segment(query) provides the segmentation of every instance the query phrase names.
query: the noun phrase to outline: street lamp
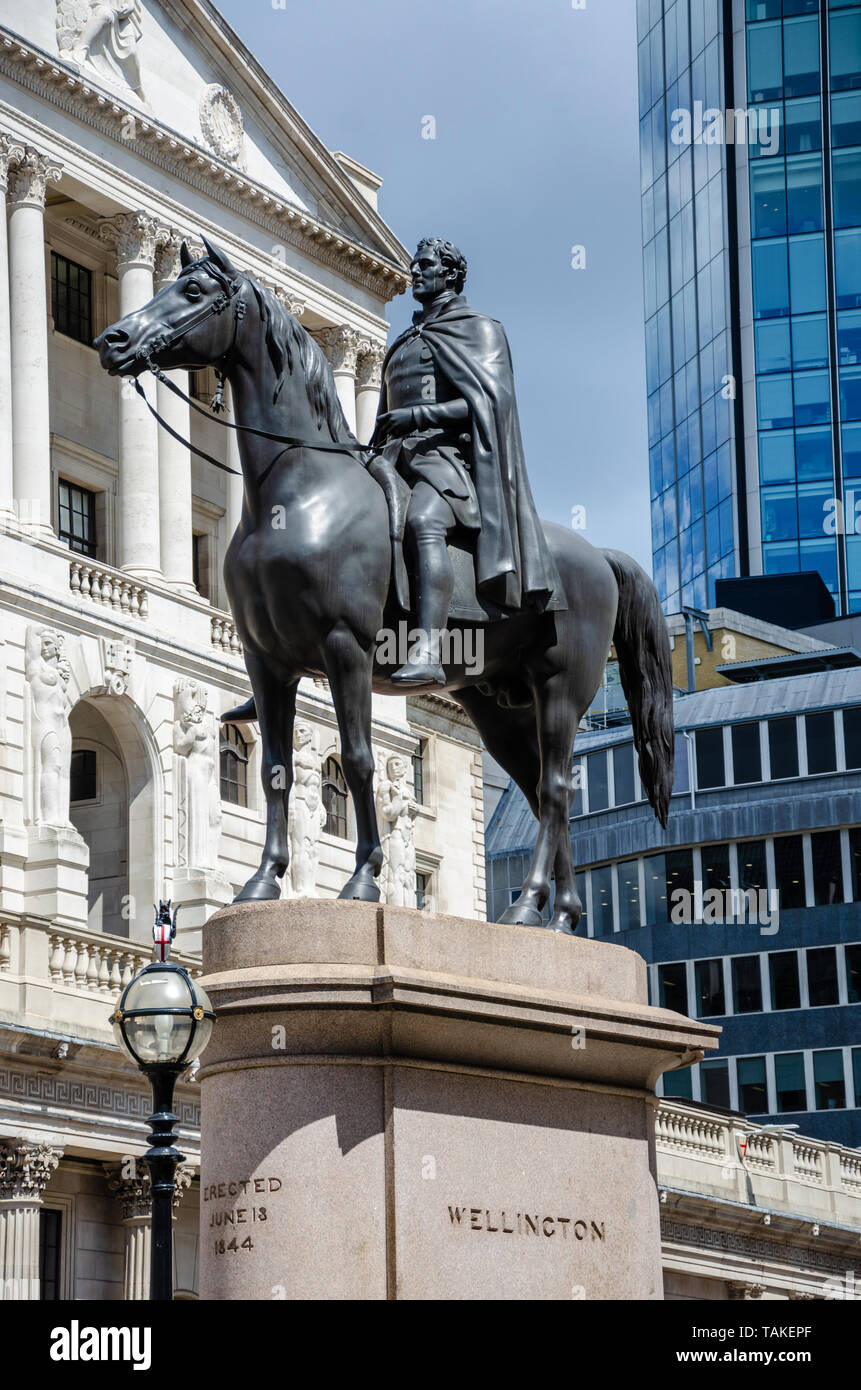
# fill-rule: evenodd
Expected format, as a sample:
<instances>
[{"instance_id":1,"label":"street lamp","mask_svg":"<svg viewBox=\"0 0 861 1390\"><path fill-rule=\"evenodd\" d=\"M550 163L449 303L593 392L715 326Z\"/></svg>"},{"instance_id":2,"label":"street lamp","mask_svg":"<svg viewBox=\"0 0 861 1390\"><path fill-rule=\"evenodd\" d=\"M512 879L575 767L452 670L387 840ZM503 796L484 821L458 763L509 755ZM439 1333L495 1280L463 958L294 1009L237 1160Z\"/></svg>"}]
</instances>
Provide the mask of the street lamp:
<instances>
[{"instance_id":1,"label":"street lamp","mask_svg":"<svg viewBox=\"0 0 861 1390\"><path fill-rule=\"evenodd\" d=\"M152 1089L153 1113L147 1122L151 1132L149 1148L143 1159L150 1172L152 1204L152 1237L150 1283L150 1301L171 1301L173 1294L172 1241L172 1207L176 1166L185 1158L175 1147L173 1097L176 1080L207 1046L215 1017L209 998L183 967L167 959L176 929L176 908L171 920L170 903L159 902L153 934L159 959L144 967L128 984L111 1016L115 1039L148 1078Z\"/></svg>"}]
</instances>

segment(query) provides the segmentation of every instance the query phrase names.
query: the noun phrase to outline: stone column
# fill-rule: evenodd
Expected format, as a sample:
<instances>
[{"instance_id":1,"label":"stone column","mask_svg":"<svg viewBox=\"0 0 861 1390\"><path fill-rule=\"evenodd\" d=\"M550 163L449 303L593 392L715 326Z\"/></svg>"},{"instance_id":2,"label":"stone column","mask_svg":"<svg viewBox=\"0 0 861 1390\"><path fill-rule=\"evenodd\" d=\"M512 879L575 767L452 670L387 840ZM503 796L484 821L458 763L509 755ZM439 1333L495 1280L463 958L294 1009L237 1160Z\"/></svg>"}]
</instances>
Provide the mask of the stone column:
<instances>
[{"instance_id":1,"label":"stone column","mask_svg":"<svg viewBox=\"0 0 861 1390\"><path fill-rule=\"evenodd\" d=\"M60 178L61 164L29 146L16 148L8 179L9 224L8 235L10 309L10 351L14 496L17 502L19 519L38 533L51 534L50 406L48 367L48 312L45 255L44 211L47 185Z\"/></svg>"},{"instance_id":2,"label":"stone column","mask_svg":"<svg viewBox=\"0 0 861 1390\"><path fill-rule=\"evenodd\" d=\"M160 526L158 429L155 421L128 380L120 385L119 474L120 543L120 566L132 575L144 578L158 577L160 572ZM119 280L119 308L121 317L139 308L152 298L154 290L154 266L158 228L156 220L142 210L121 214L102 223L101 236L115 245ZM147 372L140 380L151 400L154 396L150 376Z\"/></svg>"},{"instance_id":3,"label":"stone column","mask_svg":"<svg viewBox=\"0 0 861 1390\"><path fill-rule=\"evenodd\" d=\"M161 568L165 580L183 591L194 592L192 556L192 487L190 450L163 429L158 431L159 525ZM156 291L177 278L181 270L179 254L182 236L174 229L161 229L155 259L154 282ZM189 405L182 401L163 382L157 381L156 404L160 415L184 439L190 439L191 413ZM165 373L186 395L189 390L188 374L182 370Z\"/></svg>"},{"instance_id":4,"label":"stone column","mask_svg":"<svg viewBox=\"0 0 861 1390\"><path fill-rule=\"evenodd\" d=\"M346 325L321 330L315 334L331 365L337 393L342 405L347 422L352 432L356 431L356 408L355 379L358 351L361 340L356 332Z\"/></svg>"},{"instance_id":5,"label":"stone column","mask_svg":"<svg viewBox=\"0 0 861 1390\"><path fill-rule=\"evenodd\" d=\"M7 135L0 133L0 520L14 515L14 494L12 407L11 339L11 326L9 296L10 284L6 203L10 166L21 149L15 146Z\"/></svg>"},{"instance_id":6,"label":"stone column","mask_svg":"<svg viewBox=\"0 0 861 1390\"><path fill-rule=\"evenodd\" d=\"M148 1301L150 1281L152 1196L149 1171L141 1160L136 1160L130 1165L132 1172L127 1176L125 1172L127 1161L103 1165L108 1186L120 1204L124 1234L124 1274L123 1301ZM174 1217L184 1194L191 1182L195 1171L190 1164L179 1164L176 1170L173 1203Z\"/></svg>"},{"instance_id":7,"label":"stone column","mask_svg":"<svg viewBox=\"0 0 861 1390\"><path fill-rule=\"evenodd\" d=\"M62 1155L61 1149L19 1138L2 1138L0 1142L0 1300L40 1300L39 1268L39 1214L44 1190Z\"/></svg>"},{"instance_id":8,"label":"stone column","mask_svg":"<svg viewBox=\"0 0 861 1390\"><path fill-rule=\"evenodd\" d=\"M377 344L365 345L359 355L356 382L356 435L360 443L367 444L373 432L377 414L381 384L381 370L386 348Z\"/></svg>"}]
</instances>

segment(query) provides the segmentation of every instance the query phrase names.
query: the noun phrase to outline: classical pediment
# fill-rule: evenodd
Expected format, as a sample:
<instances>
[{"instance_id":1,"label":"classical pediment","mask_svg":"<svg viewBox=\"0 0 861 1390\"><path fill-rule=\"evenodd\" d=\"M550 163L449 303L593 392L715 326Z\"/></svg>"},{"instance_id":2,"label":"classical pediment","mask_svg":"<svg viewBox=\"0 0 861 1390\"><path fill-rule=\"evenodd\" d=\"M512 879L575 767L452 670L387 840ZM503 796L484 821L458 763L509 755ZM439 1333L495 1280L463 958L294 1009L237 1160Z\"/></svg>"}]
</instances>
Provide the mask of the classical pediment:
<instances>
[{"instance_id":1,"label":"classical pediment","mask_svg":"<svg viewBox=\"0 0 861 1390\"><path fill-rule=\"evenodd\" d=\"M202 168L210 161L224 187L242 189L284 211L290 222L322 224L317 236L338 235L387 260L402 272L409 262L405 252L355 181L318 139L208 0L32 0L0 0L0 23L9 36L0 48L1 67L26 69L31 87L34 77L66 99L76 91L108 121L111 115L132 114L132 139L156 140L162 151ZM17 48L11 36L20 36L29 52ZM78 79L69 82L66 69Z\"/></svg>"}]
</instances>

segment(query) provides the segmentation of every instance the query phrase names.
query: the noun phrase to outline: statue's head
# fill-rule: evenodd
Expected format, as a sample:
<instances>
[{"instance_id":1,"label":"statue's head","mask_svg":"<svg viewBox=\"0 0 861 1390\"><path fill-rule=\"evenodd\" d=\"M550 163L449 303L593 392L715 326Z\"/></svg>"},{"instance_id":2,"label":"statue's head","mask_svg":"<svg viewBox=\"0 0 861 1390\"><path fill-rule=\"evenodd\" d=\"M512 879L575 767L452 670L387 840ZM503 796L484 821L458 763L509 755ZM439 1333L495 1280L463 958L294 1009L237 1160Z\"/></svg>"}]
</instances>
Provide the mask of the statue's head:
<instances>
[{"instance_id":1,"label":"statue's head","mask_svg":"<svg viewBox=\"0 0 861 1390\"><path fill-rule=\"evenodd\" d=\"M395 754L388 757L386 767L388 776L391 781L398 781L406 775L407 768L406 761L399 755Z\"/></svg>"},{"instance_id":2,"label":"statue's head","mask_svg":"<svg viewBox=\"0 0 861 1390\"><path fill-rule=\"evenodd\" d=\"M467 271L466 259L460 250L450 242L437 238L427 238L420 241L411 264L412 285L414 297L421 302L432 300L446 289L460 295L464 287Z\"/></svg>"},{"instance_id":3,"label":"statue's head","mask_svg":"<svg viewBox=\"0 0 861 1390\"><path fill-rule=\"evenodd\" d=\"M298 750L310 743L313 736L313 731L311 725L304 721L297 721L294 726L294 732L293 739L294 749Z\"/></svg>"}]
</instances>

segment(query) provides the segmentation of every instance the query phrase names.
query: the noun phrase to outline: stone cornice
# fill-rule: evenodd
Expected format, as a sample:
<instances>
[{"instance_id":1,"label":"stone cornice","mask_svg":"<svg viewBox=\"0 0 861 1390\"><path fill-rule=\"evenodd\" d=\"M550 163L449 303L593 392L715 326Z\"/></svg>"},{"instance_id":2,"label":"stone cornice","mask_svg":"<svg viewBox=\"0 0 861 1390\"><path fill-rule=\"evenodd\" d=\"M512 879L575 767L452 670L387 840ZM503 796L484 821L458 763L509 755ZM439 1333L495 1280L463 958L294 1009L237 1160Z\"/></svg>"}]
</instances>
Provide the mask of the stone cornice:
<instances>
[{"instance_id":1,"label":"stone cornice","mask_svg":"<svg viewBox=\"0 0 861 1390\"><path fill-rule=\"evenodd\" d=\"M0 72L103 134L122 140L124 146L245 218L266 229L269 233L387 301L406 290L410 281L404 269L388 258L372 251L353 238L293 205L209 150L157 121L115 93L110 95L86 80L73 68L0 27Z\"/></svg>"}]
</instances>

